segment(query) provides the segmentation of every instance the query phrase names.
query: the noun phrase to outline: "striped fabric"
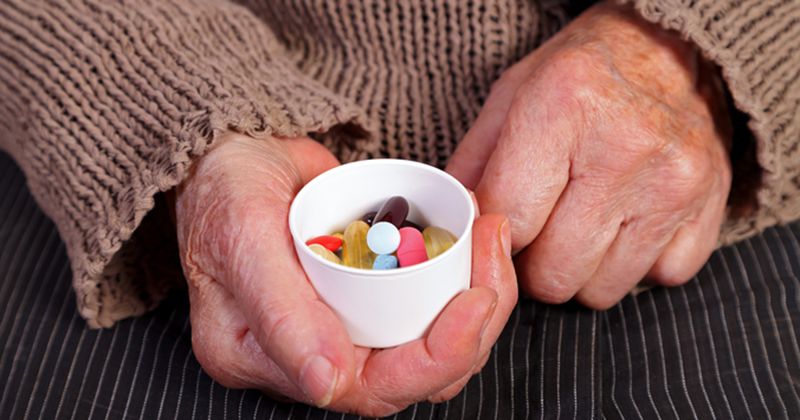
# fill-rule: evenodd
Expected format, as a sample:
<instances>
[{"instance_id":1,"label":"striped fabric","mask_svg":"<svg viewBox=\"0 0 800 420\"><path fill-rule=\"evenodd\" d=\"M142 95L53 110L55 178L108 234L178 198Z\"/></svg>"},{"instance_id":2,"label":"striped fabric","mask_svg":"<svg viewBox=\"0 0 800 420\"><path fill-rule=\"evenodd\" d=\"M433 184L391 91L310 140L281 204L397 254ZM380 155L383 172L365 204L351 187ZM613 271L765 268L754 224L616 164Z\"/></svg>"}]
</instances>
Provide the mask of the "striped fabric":
<instances>
[{"instance_id":1,"label":"striped fabric","mask_svg":"<svg viewBox=\"0 0 800 420\"><path fill-rule=\"evenodd\" d=\"M575 305L549 306L522 300L484 370L455 399L439 405L420 403L393 417L400 419L563 419L800 418L800 224L770 229L752 239L718 251L694 281L682 288L650 290L628 298L608 312L593 312ZM179 291L152 314L123 322L111 330L89 330L77 315L65 248L51 222L40 212L25 187L23 176L6 155L0 157L0 419L288 419L345 419L358 418L295 404L277 403L254 391L229 390L213 382L201 369L191 350L187 298Z\"/></svg>"}]
</instances>

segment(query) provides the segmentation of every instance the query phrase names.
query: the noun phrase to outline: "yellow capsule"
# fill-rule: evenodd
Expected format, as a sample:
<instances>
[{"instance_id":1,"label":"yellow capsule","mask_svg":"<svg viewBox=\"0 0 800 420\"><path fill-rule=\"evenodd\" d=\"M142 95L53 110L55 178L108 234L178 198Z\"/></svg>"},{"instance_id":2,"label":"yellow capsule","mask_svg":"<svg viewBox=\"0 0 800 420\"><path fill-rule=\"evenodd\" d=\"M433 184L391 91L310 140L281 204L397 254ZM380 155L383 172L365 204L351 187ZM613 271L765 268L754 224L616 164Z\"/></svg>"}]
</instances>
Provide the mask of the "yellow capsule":
<instances>
[{"instance_id":1,"label":"yellow capsule","mask_svg":"<svg viewBox=\"0 0 800 420\"><path fill-rule=\"evenodd\" d=\"M428 259L432 259L448 250L456 241L457 239L453 234L446 229L434 226L429 226L423 230L423 236Z\"/></svg>"},{"instance_id":2,"label":"yellow capsule","mask_svg":"<svg viewBox=\"0 0 800 420\"><path fill-rule=\"evenodd\" d=\"M323 246L319 244L312 244L307 246L316 254L327 260L337 264L343 264L339 257L328 249Z\"/></svg>"},{"instance_id":3,"label":"yellow capsule","mask_svg":"<svg viewBox=\"0 0 800 420\"><path fill-rule=\"evenodd\" d=\"M369 229L369 225L361 220L357 220L349 224L345 230L343 238L342 254L342 258L344 265L355 268L372 269L373 263L376 256L368 247L366 238Z\"/></svg>"}]
</instances>

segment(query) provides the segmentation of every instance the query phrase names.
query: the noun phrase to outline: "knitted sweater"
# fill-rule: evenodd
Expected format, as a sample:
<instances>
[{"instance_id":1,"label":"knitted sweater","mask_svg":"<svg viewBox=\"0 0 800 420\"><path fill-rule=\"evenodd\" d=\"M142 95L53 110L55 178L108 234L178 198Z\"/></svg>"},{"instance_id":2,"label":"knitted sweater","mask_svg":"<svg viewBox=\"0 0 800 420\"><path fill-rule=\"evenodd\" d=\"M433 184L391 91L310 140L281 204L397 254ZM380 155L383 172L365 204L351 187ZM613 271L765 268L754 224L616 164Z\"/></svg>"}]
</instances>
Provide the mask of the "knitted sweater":
<instances>
[{"instance_id":1,"label":"knitted sweater","mask_svg":"<svg viewBox=\"0 0 800 420\"><path fill-rule=\"evenodd\" d=\"M568 1L552 0L413 0L396 2L325 0L195 0L4 0L0 6L0 148L10 153L23 169L34 197L57 225L70 255L79 310L92 326L105 326L154 307L172 285L181 282L171 227L159 204L160 193L172 189L186 177L189 166L225 131L234 130L253 135L295 136L309 134L330 147L345 162L379 155L412 159L443 166L481 107L491 85L500 73L555 33L577 12ZM757 210L740 217L729 217L722 231L726 243L800 216L800 2L794 0L743 1L737 0L633 0L636 10L647 19L680 33L719 66L735 105L747 117L754 142L753 161L759 167L740 170L763 175L760 183L741 181L756 188Z\"/></svg>"}]
</instances>

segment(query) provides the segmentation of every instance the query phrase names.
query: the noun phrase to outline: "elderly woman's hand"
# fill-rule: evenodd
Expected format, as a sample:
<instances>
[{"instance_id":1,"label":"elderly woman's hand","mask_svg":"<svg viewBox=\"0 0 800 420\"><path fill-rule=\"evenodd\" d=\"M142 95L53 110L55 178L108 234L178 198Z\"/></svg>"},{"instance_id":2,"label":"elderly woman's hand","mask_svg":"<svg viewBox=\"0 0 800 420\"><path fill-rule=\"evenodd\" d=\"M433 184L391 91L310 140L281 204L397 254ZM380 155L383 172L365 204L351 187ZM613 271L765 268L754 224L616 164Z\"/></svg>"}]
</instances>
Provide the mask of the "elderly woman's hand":
<instances>
[{"instance_id":1,"label":"elderly woman's hand","mask_svg":"<svg viewBox=\"0 0 800 420\"><path fill-rule=\"evenodd\" d=\"M517 285L510 253L510 231L504 217L489 214L474 221L474 246L473 287L454 298L433 325L427 337L395 348L377 351L354 346L334 313L319 299L298 263L287 226L288 207L299 188L320 172L339 164L323 146L309 139L255 139L231 133L193 167L193 173L178 190L175 209L182 262L189 286L193 349L202 366L216 380L229 387L260 389L270 394L370 416L390 414L414 402L427 399L437 401L454 396L485 362L516 301Z\"/></svg>"},{"instance_id":2,"label":"elderly woman's hand","mask_svg":"<svg viewBox=\"0 0 800 420\"><path fill-rule=\"evenodd\" d=\"M452 158L448 170L476 192L482 210L507 214L511 220L513 249L521 251L515 260L523 289L544 302L559 303L574 297L590 307L601 309L614 305L644 277L668 286L684 283L698 271L715 247L730 186L731 172L727 151L727 124L713 121L725 113L711 111L720 103L699 79L697 55L677 37L639 19L629 10L607 3L594 6L533 53L507 71L495 85L480 115Z\"/></svg>"}]
</instances>

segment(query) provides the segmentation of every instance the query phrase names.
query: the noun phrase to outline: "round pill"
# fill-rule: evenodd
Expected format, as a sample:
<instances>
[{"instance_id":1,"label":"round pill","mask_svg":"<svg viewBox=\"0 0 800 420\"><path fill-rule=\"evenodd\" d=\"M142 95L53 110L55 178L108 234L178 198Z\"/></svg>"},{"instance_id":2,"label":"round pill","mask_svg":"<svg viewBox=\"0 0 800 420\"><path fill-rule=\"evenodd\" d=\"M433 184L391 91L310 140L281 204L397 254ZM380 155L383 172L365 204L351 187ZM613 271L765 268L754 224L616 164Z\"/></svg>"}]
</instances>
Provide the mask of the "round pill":
<instances>
[{"instance_id":1,"label":"round pill","mask_svg":"<svg viewBox=\"0 0 800 420\"><path fill-rule=\"evenodd\" d=\"M370 228L367 234L367 244L371 251L377 254L390 254L397 250L397 249L400 244L400 234L397 228L392 223L386 222L378 222Z\"/></svg>"},{"instance_id":2,"label":"round pill","mask_svg":"<svg viewBox=\"0 0 800 420\"><path fill-rule=\"evenodd\" d=\"M398 262L397 258L393 255L389 254L383 254L377 256L373 264L373 269L378 270L393 269L398 267Z\"/></svg>"}]
</instances>

